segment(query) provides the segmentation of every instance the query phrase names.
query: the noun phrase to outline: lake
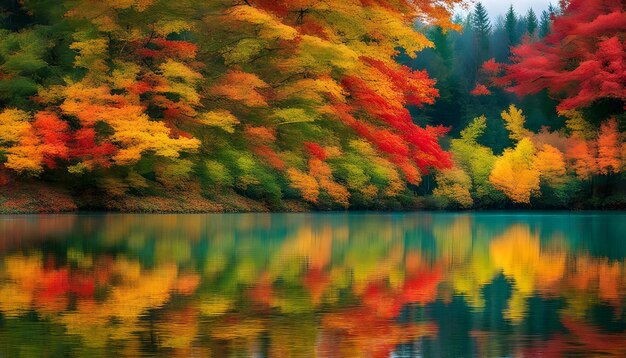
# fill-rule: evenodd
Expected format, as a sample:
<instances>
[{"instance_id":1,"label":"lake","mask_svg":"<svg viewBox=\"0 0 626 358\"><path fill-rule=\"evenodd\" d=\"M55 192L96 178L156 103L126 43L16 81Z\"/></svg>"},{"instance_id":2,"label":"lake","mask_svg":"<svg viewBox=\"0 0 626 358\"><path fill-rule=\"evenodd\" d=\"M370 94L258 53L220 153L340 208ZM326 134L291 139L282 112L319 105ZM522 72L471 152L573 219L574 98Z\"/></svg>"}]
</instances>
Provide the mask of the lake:
<instances>
[{"instance_id":1,"label":"lake","mask_svg":"<svg viewBox=\"0 0 626 358\"><path fill-rule=\"evenodd\" d=\"M626 357L626 213L493 212L489 213L390 213L248 214L176 215L96 214L33 216L0 216L0 356L17 357L183 356L190 357L411 357L613 355Z\"/></svg>"}]
</instances>

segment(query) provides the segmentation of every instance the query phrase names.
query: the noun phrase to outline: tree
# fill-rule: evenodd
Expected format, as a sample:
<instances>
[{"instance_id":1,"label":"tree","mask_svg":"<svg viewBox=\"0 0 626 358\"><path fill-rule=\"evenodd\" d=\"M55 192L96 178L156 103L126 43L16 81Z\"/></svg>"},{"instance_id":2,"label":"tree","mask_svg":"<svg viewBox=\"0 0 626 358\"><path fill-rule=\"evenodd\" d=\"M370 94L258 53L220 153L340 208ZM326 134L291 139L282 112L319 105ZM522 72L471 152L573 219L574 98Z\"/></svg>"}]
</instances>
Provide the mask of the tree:
<instances>
[{"instance_id":1,"label":"tree","mask_svg":"<svg viewBox=\"0 0 626 358\"><path fill-rule=\"evenodd\" d=\"M535 13L531 7L528 12L526 18L527 26L527 30L528 34L532 37L534 37L538 27L539 26L537 17Z\"/></svg>"},{"instance_id":2,"label":"tree","mask_svg":"<svg viewBox=\"0 0 626 358\"><path fill-rule=\"evenodd\" d=\"M470 193L471 182L471 178L465 171L460 168L456 167L457 168L447 169L437 172L436 177L437 186L433 191L433 195L442 199L448 202L448 206L458 206L462 208L470 208L474 203L474 202Z\"/></svg>"},{"instance_id":3,"label":"tree","mask_svg":"<svg viewBox=\"0 0 626 358\"><path fill-rule=\"evenodd\" d=\"M566 173L566 166L563 153L556 148L548 144L544 144L542 150L538 153L533 166L539 171L542 182L552 186L557 186L563 183Z\"/></svg>"},{"instance_id":4,"label":"tree","mask_svg":"<svg viewBox=\"0 0 626 358\"><path fill-rule=\"evenodd\" d=\"M601 125L597 141L598 155L597 161L598 169L601 174L618 173L622 167L621 158L622 136L617 127L617 122L614 118Z\"/></svg>"},{"instance_id":5,"label":"tree","mask_svg":"<svg viewBox=\"0 0 626 358\"><path fill-rule=\"evenodd\" d=\"M42 175L53 168L73 182L84 182L86 172L102 177L92 180L126 195L129 182L147 188L172 190L167 181L179 176L184 187L193 187L198 180L208 187L216 175L207 175L207 168L222 168L230 174L218 180L224 192L235 191L280 206L283 194L293 196L293 186L304 191L307 201L316 203L315 189L345 207L350 192L367 192L368 197L399 195L406 181L417 185L428 171L452 166L450 156L438 143L447 130L437 126L417 126L406 107L432 104L438 96L434 81L426 71L414 71L395 62L400 51L414 59L419 51L434 45L425 34L412 26L418 19L436 27L441 37L461 27L450 20L453 9L462 0L346 2L263 0L246 2L182 0L174 2L161 0L103 1L65 0L48 7L48 0L22 2L11 2L9 20L0 22L0 104L19 110L19 137L1 143L4 154L0 159L3 169ZM348 144L360 138L372 144L376 154L361 156L365 173L378 181L359 189L334 179L340 172L343 153L352 152ZM303 143L314 142L339 154L330 160L302 160ZM249 128L271 128L273 140L260 140Z\"/></svg>"},{"instance_id":6,"label":"tree","mask_svg":"<svg viewBox=\"0 0 626 358\"><path fill-rule=\"evenodd\" d=\"M491 23L486 8L481 4L483 3L478 2L475 7L474 11L471 18L472 23L472 28L475 33L477 40L481 45L483 52L487 51L489 47L489 36L491 32Z\"/></svg>"},{"instance_id":7,"label":"tree","mask_svg":"<svg viewBox=\"0 0 626 358\"><path fill-rule=\"evenodd\" d=\"M499 83L510 84L509 90L519 95L535 94L544 89L560 101L558 109L564 110L590 107L600 100L613 100L623 104L626 99L626 92L623 81L619 81L624 65L626 56L624 48L624 40L620 34L626 26L626 18L622 1L616 0L594 0L590 1L572 0L565 9L563 15L556 17L552 25L551 33L540 41L533 43L525 43L513 49L513 64L507 67L507 74Z\"/></svg>"},{"instance_id":8,"label":"tree","mask_svg":"<svg viewBox=\"0 0 626 358\"><path fill-rule=\"evenodd\" d=\"M482 116L474 119L466 128L462 130L460 138L451 140L451 148L455 165L459 167L470 176L471 180L470 193L476 204L488 206L496 204L503 199L502 195L495 189L489 180L496 158L491 149L478 143L478 139L482 136L486 128L486 117Z\"/></svg>"},{"instance_id":9,"label":"tree","mask_svg":"<svg viewBox=\"0 0 626 358\"><path fill-rule=\"evenodd\" d=\"M524 138L528 137L532 134L525 128L526 117L523 115L522 110L518 109L515 105L510 105L508 112L504 110L501 114L502 119L505 121L505 125L510 134L509 135L510 138L515 141L520 141Z\"/></svg>"},{"instance_id":10,"label":"tree","mask_svg":"<svg viewBox=\"0 0 626 358\"><path fill-rule=\"evenodd\" d=\"M597 170L597 162L595 158L596 156L592 145L589 141L579 137L573 137L569 140L565 155L568 162L568 167L572 169L575 172L579 179L584 180L589 179Z\"/></svg>"},{"instance_id":11,"label":"tree","mask_svg":"<svg viewBox=\"0 0 626 358\"><path fill-rule=\"evenodd\" d=\"M505 26L510 46L514 46L518 44L517 27L517 15L514 10L513 5L511 5L505 16Z\"/></svg>"},{"instance_id":12,"label":"tree","mask_svg":"<svg viewBox=\"0 0 626 358\"><path fill-rule=\"evenodd\" d=\"M502 156L496 160L489 179L491 183L509 197L513 202L529 204L532 196L539 193L540 185L540 173L534 164L536 160L536 151L534 146L529 138L522 138L514 149L506 149Z\"/></svg>"},{"instance_id":13,"label":"tree","mask_svg":"<svg viewBox=\"0 0 626 358\"><path fill-rule=\"evenodd\" d=\"M544 38L550 33L552 24L552 19L556 14L556 9L550 4L547 10L542 11L540 19L539 30L539 34L540 38Z\"/></svg>"},{"instance_id":14,"label":"tree","mask_svg":"<svg viewBox=\"0 0 626 358\"><path fill-rule=\"evenodd\" d=\"M5 159L4 166L17 172L24 172L32 174L38 174L42 172L43 168L42 166L43 156L39 148L39 140L35 134L31 124L29 114L23 111L14 109L7 109L0 113L0 144L0 148Z\"/></svg>"}]
</instances>

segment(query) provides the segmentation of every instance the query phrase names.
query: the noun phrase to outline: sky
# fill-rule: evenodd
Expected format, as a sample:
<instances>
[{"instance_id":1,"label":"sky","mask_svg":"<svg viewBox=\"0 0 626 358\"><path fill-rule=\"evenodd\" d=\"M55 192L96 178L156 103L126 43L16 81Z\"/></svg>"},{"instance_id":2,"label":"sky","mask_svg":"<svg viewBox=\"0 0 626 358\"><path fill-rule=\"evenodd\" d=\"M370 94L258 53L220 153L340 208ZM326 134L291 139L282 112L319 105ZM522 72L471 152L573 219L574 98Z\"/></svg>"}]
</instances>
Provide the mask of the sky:
<instances>
[{"instance_id":1,"label":"sky","mask_svg":"<svg viewBox=\"0 0 626 358\"><path fill-rule=\"evenodd\" d=\"M558 0L479 0L486 7L491 18L494 19L501 15L503 16L511 5L512 4L518 14L525 14L531 6L538 16L543 10L547 9L548 5L551 3L555 5L558 3ZM472 9L474 5L477 1L473 2Z\"/></svg>"}]
</instances>

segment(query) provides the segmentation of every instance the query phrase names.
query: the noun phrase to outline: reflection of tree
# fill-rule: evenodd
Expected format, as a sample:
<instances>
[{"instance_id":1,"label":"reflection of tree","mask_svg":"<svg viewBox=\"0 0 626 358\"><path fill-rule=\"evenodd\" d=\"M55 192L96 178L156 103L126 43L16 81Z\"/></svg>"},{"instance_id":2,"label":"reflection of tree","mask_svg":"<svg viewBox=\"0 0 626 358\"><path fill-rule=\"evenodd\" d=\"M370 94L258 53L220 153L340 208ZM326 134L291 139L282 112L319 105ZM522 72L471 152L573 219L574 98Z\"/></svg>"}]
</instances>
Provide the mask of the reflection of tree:
<instances>
[{"instance_id":1,"label":"reflection of tree","mask_svg":"<svg viewBox=\"0 0 626 358\"><path fill-rule=\"evenodd\" d=\"M600 352L624 352L615 335L593 337L600 330L583 322L599 304L611 306L617 318L626 297L626 264L574 253L566 244L567 236L551 223L547 236L541 225L514 220L493 226L490 222L467 215L426 218L398 215L373 219L368 216L330 216L290 215L193 216L96 216L45 226L46 246L12 226L9 234L25 240L20 250L9 245L0 260L0 310L11 326L20 327L34 314L38 319L35 324L63 337L60 346L79 341L84 352L106 352L113 345L129 356L148 350L174 356L208 355L329 356L387 356L400 345L439 339L442 347L450 343L449 329L462 329L466 338L480 343L481 355L509 355L512 348L498 342L506 335L520 335L533 324L532 302L539 302L557 318L564 311L570 318L543 334L552 341L541 347L561 352L596 349ZM473 321L452 328L441 323L447 310L463 313ZM558 311L545 302L562 299L564 308ZM484 318L482 313L499 317Z\"/></svg>"},{"instance_id":2,"label":"reflection of tree","mask_svg":"<svg viewBox=\"0 0 626 358\"><path fill-rule=\"evenodd\" d=\"M514 291L509 303L509 308L506 313L508 317L514 321L520 321L525 315L527 298L534 293L538 286L549 287L562 277L565 267L565 253L559 253L543 252L540 247L539 235L532 232L527 226L514 225L500 237L494 238L490 246L491 254L495 265L503 270L505 275L514 281Z\"/></svg>"},{"instance_id":3,"label":"reflection of tree","mask_svg":"<svg viewBox=\"0 0 626 358\"><path fill-rule=\"evenodd\" d=\"M321 344L322 356L334 356L332 352L341 352L338 356L379 357L389 357L394 348L399 344L411 341L421 337L436 335L437 326L431 323L411 324L399 324L366 308L357 308L335 313L330 313L324 316L322 323L325 333ZM338 342L339 346L335 346Z\"/></svg>"},{"instance_id":4,"label":"reflection of tree","mask_svg":"<svg viewBox=\"0 0 626 358\"><path fill-rule=\"evenodd\" d=\"M605 355L618 357L622 357L626 356L626 340L623 333L609 333L603 332L600 328L576 319L566 316L562 318L562 322L569 334L559 334L550 340L535 347L530 348L523 351L522 356L533 357L541 356L552 357L570 355L576 352L593 352L594 355Z\"/></svg>"}]
</instances>

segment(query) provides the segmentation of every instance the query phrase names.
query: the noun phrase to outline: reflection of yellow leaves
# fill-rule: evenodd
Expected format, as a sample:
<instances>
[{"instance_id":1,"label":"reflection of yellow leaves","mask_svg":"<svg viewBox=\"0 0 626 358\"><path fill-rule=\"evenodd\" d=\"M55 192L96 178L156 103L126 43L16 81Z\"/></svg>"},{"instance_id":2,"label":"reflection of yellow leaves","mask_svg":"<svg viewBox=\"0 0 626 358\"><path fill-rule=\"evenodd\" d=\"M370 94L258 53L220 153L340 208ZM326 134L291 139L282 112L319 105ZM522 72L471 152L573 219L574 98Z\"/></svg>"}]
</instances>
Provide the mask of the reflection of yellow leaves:
<instances>
[{"instance_id":1,"label":"reflection of yellow leaves","mask_svg":"<svg viewBox=\"0 0 626 358\"><path fill-rule=\"evenodd\" d=\"M433 235L437 241L437 246L441 253L441 255L451 263L457 263L464 262L472 247L472 221L470 216L466 215L462 215L454 219L451 224L449 221L436 221L433 225Z\"/></svg>"},{"instance_id":2,"label":"reflection of yellow leaves","mask_svg":"<svg viewBox=\"0 0 626 358\"><path fill-rule=\"evenodd\" d=\"M504 317L511 320L515 323L521 323L526 314L527 310L527 305L526 300L527 296L519 291L514 289L512 295L508 301L508 308L504 312Z\"/></svg>"},{"instance_id":3,"label":"reflection of yellow leaves","mask_svg":"<svg viewBox=\"0 0 626 358\"><path fill-rule=\"evenodd\" d=\"M81 336L82 340L82 344L88 347L105 347L111 338L126 339L131 337L132 333L138 330L135 321L126 321L121 324L111 324L108 312L104 311L93 302L81 302L77 311L63 314L59 319L65 326L67 334Z\"/></svg>"},{"instance_id":4,"label":"reflection of yellow leaves","mask_svg":"<svg viewBox=\"0 0 626 358\"><path fill-rule=\"evenodd\" d=\"M37 279L43 274L42 260L40 255L32 255L27 257L21 256L16 256L5 258L5 272L11 279L31 287L35 287Z\"/></svg>"},{"instance_id":5,"label":"reflection of yellow leaves","mask_svg":"<svg viewBox=\"0 0 626 358\"><path fill-rule=\"evenodd\" d=\"M140 280L134 280L125 285L120 286L116 286L111 289L111 296L106 305L111 316L123 318L133 318L138 316L149 308L161 307L169 298L170 290L174 285L176 277L176 266L169 265L164 267L155 269L154 271L142 273Z\"/></svg>"},{"instance_id":6,"label":"reflection of yellow leaves","mask_svg":"<svg viewBox=\"0 0 626 358\"><path fill-rule=\"evenodd\" d=\"M123 273L125 279L131 281L139 280L141 277L141 268L139 262L134 261L130 261L124 258L120 258L115 261L114 271L117 272Z\"/></svg>"},{"instance_id":7,"label":"reflection of yellow leaves","mask_svg":"<svg viewBox=\"0 0 626 358\"><path fill-rule=\"evenodd\" d=\"M167 265L150 270L142 270L139 263L120 258L114 264L113 271L120 279L119 283L111 288L106 300L102 303L96 303L92 301L78 301L76 311L63 314L61 319L69 333L81 335L86 345L96 347L106 346L108 339L128 339L134 332L138 331L138 319L146 310L163 306L169 300L170 292L176 287L177 268L173 265ZM112 320L119 321L113 325Z\"/></svg>"},{"instance_id":8,"label":"reflection of yellow leaves","mask_svg":"<svg viewBox=\"0 0 626 358\"><path fill-rule=\"evenodd\" d=\"M534 276L540 252L539 240L538 235L531 233L529 227L524 225L513 225L503 234L493 240L490 246L490 250L493 262L498 267L502 269L505 275L515 280L516 288L525 293L532 293L534 286Z\"/></svg>"},{"instance_id":9,"label":"reflection of yellow leaves","mask_svg":"<svg viewBox=\"0 0 626 358\"><path fill-rule=\"evenodd\" d=\"M0 310L6 317L16 317L24 313L31 308L31 304L33 299L32 291L29 291L18 285L14 284L8 284L0 287Z\"/></svg>"},{"instance_id":10,"label":"reflection of yellow leaves","mask_svg":"<svg viewBox=\"0 0 626 358\"><path fill-rule=\"evenodd\" d=\"M37 254L26 257L19 255L4 258L4 269L3 276L10 281L0 287L0 309L5 315L13 317L23 314L26 310L30 309L35 297L35 290L38 286L39 280L43 275L43 269L41 255Z\"/></svg>"},{"instance_id":11,"label":"reflection of yellow leaves","mask_svg":"<svg viewBox=\"0 0 626 358\"><path fill-rule=\"evenodd\" d=\"M285 255L300 258L306 258L311 267L323 268L329 263L332 250L332 236L333 230L331 226L327 225L316 227L306 225L301 227L296 233L285 242L280 253L281 257Z\"/></svg>"},{"instance_id":12,"label":"reflection of yellow leaves","mask_svg":"<svg viewBox=\"0 0 626 358\"><path fill-rule=\"evenodd\" d=\"M514 280L514 288L513 295L509 301L509 308L506 315L515 322L519 321L525 313L526 305L525 300L528 296L533 294L537 286L548 287L562 278L565 271L565 253L541 253L539 234L532 233L528 225L513 225L503 234L493 240L490 246L491 257L495 265L500 268L506 276Z\"/></svg>"},{"instance_id":13,"label":"reflection of yellow leaves","mask_svg":"<svg viewBox=\"0 0 626 358\"><path fill-rule=\"evenodd\" d=\"M192 343L199 332L197 321L196 311L192 309L188 309L178 312L170 312L163 317L162 321L157 324L156 331L158 332L160 340L160 345L163 347L176 348L184 348L191 347Z\"/></svg>"},{"instance_id":14,"label":"reflection of yellow leaves","mask_svg":"<svg viewBox=\"0 0 626 358\"><path fill-rule=\"evenodd\" d=\"M211 330L211 335L215 338L222 340L231 340L239 338L256 338L261 332L265 331L263 320L250 318L251 319L242 319L232 323L230 322L221 322L218 329Z\"/></svg>"},{"instance_id":15,"label":"reflection of yellow leaves","mask_svg":"<svg viewBox=\"0 0 626 358\"><path fill-rule=\"evenodd\" d=\"M230 310L233 305L232 299L224 297L218 296L213 296L209 297L201 297L199 305L200 312L204 315L209 316L214 316L221 315L225 313Z\"/></svg>"}]
</instances>

